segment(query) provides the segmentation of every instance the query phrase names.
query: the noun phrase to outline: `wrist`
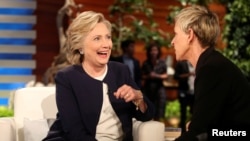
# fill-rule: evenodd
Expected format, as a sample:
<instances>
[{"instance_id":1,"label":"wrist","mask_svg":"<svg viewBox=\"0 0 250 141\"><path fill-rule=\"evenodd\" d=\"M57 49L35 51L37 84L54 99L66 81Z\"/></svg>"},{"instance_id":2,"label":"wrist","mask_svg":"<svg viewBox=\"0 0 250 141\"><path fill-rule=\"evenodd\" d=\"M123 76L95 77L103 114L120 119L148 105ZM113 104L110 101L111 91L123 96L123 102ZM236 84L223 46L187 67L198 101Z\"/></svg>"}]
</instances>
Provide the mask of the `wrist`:
<instances>
[{"instance_id":1,"label":"wrist","mask_svg":"<svg viewBox=\"0 0 250 141\"><path fill-rule=\"evenodd\" d=\"M143 96L141 92L139 92L139 94L137 95L139 95L137 99L133 100L134 105L135 103L136 109L137 111L139 109L139 105L143 102Z\"/></svg>"}]
</instances>

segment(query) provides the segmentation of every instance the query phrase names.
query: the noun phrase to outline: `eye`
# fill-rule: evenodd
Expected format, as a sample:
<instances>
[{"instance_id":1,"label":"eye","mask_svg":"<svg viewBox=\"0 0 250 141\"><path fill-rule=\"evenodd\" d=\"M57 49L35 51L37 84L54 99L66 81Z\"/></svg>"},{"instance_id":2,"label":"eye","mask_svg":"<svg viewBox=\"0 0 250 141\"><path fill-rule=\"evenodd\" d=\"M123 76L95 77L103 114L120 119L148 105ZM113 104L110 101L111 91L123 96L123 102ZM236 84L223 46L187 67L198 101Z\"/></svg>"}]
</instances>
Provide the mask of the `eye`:
<instances>
[{"instance_id":1,"label":"eye","mask_svg":"<svg viewBox=\"0 0 250 141\"><path fill-rule=\"evenodd\" d=\"M107 39L111 39L112 38L111 35L107 35Z\"/></svg>"},{"instance_id":2,"label":"eye","mask_svg":"<svg viewBox=\"0 0 250 141\"><path fill-rule=\"evenodd\" d=\"M97 41L100 40L100 37L98 36L99 37L96 37L93 39Z\"/></svg>"}]
</instances>

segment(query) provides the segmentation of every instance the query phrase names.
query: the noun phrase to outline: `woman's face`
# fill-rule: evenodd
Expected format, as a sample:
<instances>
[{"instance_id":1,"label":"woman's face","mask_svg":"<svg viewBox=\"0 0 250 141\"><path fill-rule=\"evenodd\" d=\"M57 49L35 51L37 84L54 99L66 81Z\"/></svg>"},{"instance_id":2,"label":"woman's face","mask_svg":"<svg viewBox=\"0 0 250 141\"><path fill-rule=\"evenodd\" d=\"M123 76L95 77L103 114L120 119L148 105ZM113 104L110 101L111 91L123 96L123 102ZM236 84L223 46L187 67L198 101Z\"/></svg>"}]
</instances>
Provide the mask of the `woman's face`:
<instances>
[{"instance_id":1,"label":"woman's face","mask_svg":"<svg viewBox=\"0 0 250 141\"><path fill-rule=\"evenodd\" d=\"M185 33L185 32L181 30L178 24L175 24L174 31L175 35L171 42L172 46L174 47L175 51L176 60L183 60L187 59L187 58L189 51L188 36L189 35Z\"/></svg>"},{"instance_id":2,"label":"woman's face","mask_svg":"<svg viewBox=\"0 0 250 141\"><path fill-rule=\"evenodd\" d=\"M155 46L153 46L150 51L151 58L153 59L157 59L159 52L157 47Z\"/></svg>"},{"instance_id":3,"label":"woman's face","mask_svg":"<svg viewBox=\"0 0 250 141\"><path fill-rule=\"evenodd\" d=\"M93 30L89 32L83 41L83 47L82 49L84 53L84 58L83 62L86 63L87 63L92 66L102 66L106 64L107 64L108 61L111 54L112 44L111 34L109 30L105 24L103 23L98 23L94 28Z\"/></svg>"}]
</instances>

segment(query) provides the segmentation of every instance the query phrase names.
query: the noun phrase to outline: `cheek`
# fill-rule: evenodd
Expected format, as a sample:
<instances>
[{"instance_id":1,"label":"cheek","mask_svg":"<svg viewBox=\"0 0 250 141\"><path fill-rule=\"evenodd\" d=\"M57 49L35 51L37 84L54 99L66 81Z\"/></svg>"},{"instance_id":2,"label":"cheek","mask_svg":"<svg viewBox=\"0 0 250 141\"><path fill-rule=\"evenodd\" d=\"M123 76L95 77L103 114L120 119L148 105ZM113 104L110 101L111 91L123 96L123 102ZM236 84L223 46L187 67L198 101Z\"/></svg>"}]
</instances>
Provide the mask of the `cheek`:
<instances>
[{"instance_id":1,"label":"cheek","mask_svg":"<svg viewBox=\"0 0 250 141\"><path fill-rule=\"evenodd\" d=\"M172 44L175 49L177 49L179 47L180 43L178 40L178 37L174 37L172 41Z\"/></svg>"},{"instance_id":2,"label":"cheek","mask_svg":"<svg viewBox=\"0 0 250 141\"><path fill-rule=\"evenodd\" d=\"M111 39L110 44L111 49L113 47L113 43Z\"/></svg>"}]
</instances>

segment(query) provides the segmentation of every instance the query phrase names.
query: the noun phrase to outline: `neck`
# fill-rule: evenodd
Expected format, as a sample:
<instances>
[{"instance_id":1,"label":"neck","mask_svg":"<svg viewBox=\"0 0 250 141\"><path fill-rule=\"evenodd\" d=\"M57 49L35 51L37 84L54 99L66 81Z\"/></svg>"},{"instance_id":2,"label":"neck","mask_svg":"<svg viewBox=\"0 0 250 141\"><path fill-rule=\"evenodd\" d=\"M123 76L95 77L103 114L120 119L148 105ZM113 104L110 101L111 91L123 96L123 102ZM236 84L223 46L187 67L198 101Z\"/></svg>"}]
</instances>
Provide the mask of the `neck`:
<instances>
[{"instance_id":1,"label":"neck","mask_svg":"<svg viewBox=\"0 0 250 141\"><path fill-rule=\"evenodd\" d=\"M192 53L189 58L188 61L191 63L194 68L196 67L198 60L200 56L208 47L196 46L191 49L193 49Z\"/></svg>"},{"instance_id":2,"label":"neck","mask_svg":"<svg viewBox=\"0 0 250 141\"><path fill-rule=\"evenodd\" d=\"M94 66L90 64L86 63L82 63L82 66L85 72L92 77L98 77L104 74L107 67L107 65L99 66Z\"/></svg>"}]
</instances>

